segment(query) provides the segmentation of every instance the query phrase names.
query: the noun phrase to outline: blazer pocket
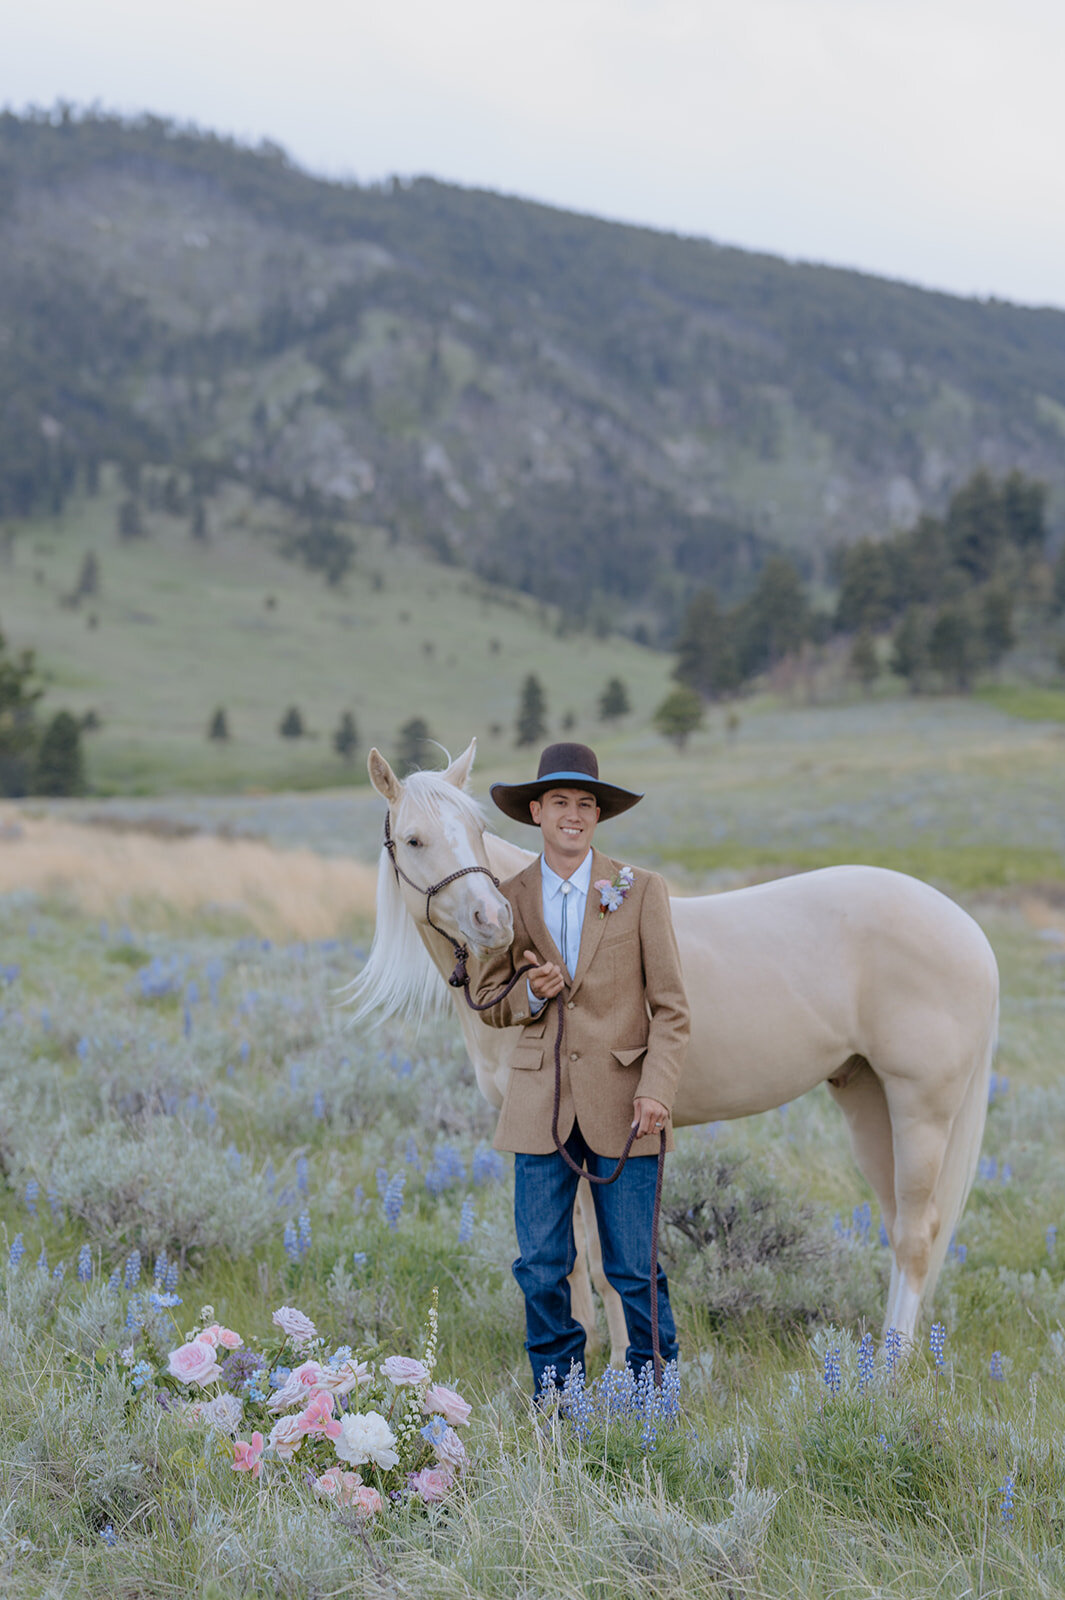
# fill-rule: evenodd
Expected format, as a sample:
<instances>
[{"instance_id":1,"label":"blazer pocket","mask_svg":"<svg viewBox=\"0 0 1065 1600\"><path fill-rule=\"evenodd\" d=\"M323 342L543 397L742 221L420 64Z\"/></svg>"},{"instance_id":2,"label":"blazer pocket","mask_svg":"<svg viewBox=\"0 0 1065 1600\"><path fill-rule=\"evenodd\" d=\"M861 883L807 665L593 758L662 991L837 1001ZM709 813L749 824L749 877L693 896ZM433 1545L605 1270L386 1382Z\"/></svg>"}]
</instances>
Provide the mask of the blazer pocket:
<instances>
[{"instance_id":1,"label":"blazer pocket","mask_svg":"<svg viewBox=\"0 0 1065 1600\"><path fill-rule=\"evenodd\" d=\"M510 1065L512 1070L531 1071L540 1070L543 1064L544 1048L542 1044L534 1041L527 1042L523 1040L516 1049L511 1060Z\"/></svg>"},{"instance_id":2,"label":"blazer pocket","mask_svg":"<svg viewBox=\"0 0 1065 1600\"><path fill-rule=\"evenodd\" d=\"M611 1053L622 1067L629 1067L636 1063L646 1052L647 1046L642 1044L639 1048L619 1049L612 1049Z\"/></svg>"}]
</instances>

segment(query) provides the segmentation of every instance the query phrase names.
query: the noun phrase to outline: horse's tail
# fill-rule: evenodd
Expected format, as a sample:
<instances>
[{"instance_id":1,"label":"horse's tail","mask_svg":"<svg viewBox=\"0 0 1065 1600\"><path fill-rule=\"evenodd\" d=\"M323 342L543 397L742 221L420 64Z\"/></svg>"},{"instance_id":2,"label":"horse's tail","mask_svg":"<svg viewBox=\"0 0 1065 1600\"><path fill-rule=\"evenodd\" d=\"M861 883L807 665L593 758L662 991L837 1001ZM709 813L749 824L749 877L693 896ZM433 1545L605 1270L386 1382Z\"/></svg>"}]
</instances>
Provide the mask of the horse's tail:
<instances>
[{"instance_id":1,"label":"horse's tail","mask_svg":"<svg viewBox=\"0 0 1065 1600\"><path fill-rule=\"evenodd\" d=\"M991 1071L998 1036L999 1002L997 967L993 965L994 977L993 1001L988 1014L984 1032L976 1046L976 1059L964 1098L951 1127L946 1150L934 1196L940 1224L932 1249L923 1300L930 1300L976 1173L988 1109Z\"/></svg>"}]
</instances>

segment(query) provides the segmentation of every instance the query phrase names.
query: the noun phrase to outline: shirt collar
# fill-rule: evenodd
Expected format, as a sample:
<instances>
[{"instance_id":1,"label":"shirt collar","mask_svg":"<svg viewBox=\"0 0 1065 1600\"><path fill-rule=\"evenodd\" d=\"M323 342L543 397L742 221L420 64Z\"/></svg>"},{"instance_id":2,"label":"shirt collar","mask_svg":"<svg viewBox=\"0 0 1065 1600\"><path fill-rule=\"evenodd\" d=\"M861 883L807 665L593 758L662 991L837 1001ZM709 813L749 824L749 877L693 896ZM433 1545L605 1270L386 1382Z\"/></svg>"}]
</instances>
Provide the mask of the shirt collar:
<instances>
[{"instance_id":1,"label":"shirt collar","mask_svg":"<svg viewBox=\"0 0 1065 1600\"><path fill-rule=\"evenodd\" d=\"M555 896L560 893L562 884L567 881L573 889L586 896L590 888L593 852L590 848L585 859L568 880L561 877L547 864L545 856L541 855L541 867L543 891L545 895Z\"/></svg>"}]
</instances>

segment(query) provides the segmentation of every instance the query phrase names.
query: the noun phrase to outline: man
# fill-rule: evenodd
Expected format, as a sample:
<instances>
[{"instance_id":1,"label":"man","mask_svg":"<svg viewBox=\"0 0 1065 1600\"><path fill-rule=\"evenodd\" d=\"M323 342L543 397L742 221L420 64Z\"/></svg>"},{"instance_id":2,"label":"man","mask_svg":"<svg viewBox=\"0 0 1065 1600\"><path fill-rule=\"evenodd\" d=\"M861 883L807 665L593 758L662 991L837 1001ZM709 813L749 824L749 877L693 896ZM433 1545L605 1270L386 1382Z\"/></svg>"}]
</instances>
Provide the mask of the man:
<instances>
[{"instance_id":1,"label":"man","mask_svg":"<svg viewBox=\"0 0 1065 1600\"><path fill-rule=\"evenodd\" d=\"M522 1028L498 1125L495 1146L515 1153L515 1221L520 1254L513 1269L526 1301L527 1347L537 1391L549 1366L564 1380L572 1362L583 1363L585 1331L572 1317L568 1281L575 1259L572 1213L578 1179L558 1154L552 1136L556 1007L547 1003L562 993L565 1019L558 1136L574 1160L598 1176L611 1173L633 1127L637 1132L628 1161L615 1184L592 1185L606 1274L623 1301L629 1340L626 1362L638 1374L652 1357L649 1264L656 1167L661 1131L672 1149L670 1112L689 1034L689 1014L665 885L658 875L622 866L593 847L596 824L627 810L643 797L600 780L595 753L579 743L548 746L532 783L491 786L492 800L508 817L541 828L542 855L501 887L514 911L514 940L510 950L488 960L476 976L475 997L482 1004L498 993L522 965L532 965L527 977L482 1015L491 1026ZM665 1274L659 1269L657 1292L661 1356L666 1363L678 1354Z\"/></svg>"}]
</instances>

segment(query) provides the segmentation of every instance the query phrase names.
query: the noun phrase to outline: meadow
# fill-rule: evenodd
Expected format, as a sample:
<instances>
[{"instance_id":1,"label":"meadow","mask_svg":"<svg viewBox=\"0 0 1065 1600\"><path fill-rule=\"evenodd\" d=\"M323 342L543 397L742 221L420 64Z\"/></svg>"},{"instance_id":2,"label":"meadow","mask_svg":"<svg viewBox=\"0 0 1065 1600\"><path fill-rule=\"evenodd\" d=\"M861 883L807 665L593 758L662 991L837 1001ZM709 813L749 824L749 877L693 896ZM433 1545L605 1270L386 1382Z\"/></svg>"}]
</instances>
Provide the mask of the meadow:
<instances>
[{"instance_id":1,"label":"meadow","mask_svg":"<svg viewBox=\"0 0 1065 1600\"><path fill-rule=\"evenodd\" d=\"M609 838L621 857L657 862L684 891L711 888L855 853L920 870L960 897L990 934L1003 972L1003 1024L980 1170L915 1352L903 1360L880 1335L887 1266L875 1204L850 1162L842 1123L823 1089L764 1118L683 1131L667 1177L665 1245L684 1355L676 1415L613 1414L576 1404L571 1420L539 1423L529 1406L520 1301L511 1279L510 1166L490 1153L493 1115L479 1097L455 1027L354 1027L338 1000L372 936L364 885L327 902L316 862L334 871L373 863L383 807L363 789L330 794L117 800L5 809L0 821L0 1158L3 1174L0 1570L10 1594L499 1596L926 1596L1065 1595L1065 1273L1061 1256L1062 1028L1065 1021L1065 743L1051 724L1012 719L984 704L889 701L830 707L753 706L731 736L718 717L684 754L665 749L634 720L606 741L604 766L651 792ZM233 1470L229 1437L160 1404L135 1364L176 1348L203 1308L249 1341L270 1338L273 1310L295 1305L335 1344L369 1358L420 1354L433 1288L439 1292L438 1378L471 1402L467 1472L445 1504L393 1503L368 1526L312 1493L298 1464L269 1463L259 1482ZM254 884L219 893L224 854L254 847ZM325 920L296 940L289 919L320 896ZM173 861L199 830L216 854Z\"/></svg>"}]
</instances>

